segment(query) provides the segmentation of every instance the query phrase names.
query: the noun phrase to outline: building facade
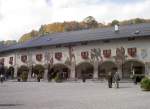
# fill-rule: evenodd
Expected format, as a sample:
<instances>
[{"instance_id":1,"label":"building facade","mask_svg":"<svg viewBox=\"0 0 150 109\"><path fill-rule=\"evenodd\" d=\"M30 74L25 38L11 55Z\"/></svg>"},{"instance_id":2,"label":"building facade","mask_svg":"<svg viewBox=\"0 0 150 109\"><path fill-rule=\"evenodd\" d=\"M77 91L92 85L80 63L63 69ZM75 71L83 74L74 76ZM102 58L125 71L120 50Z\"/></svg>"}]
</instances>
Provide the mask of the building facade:
<instances>
[{"instance_id":1,"label":"building facade","mask_svg":"<svg viewBox=\"0 0 150 109\"><path fill-rule=\"evenodd\" d=\"M45 66L45 79L49 69L54 69L60 72L66 72L67 74L66 79L74 80L75 79L81 79L84 71L88 79L103 79L107 77L108 72L112 71L113 68L117 68L121 78L125 79L129 79L132 74L146 75L150 75L150 24L140 24L138 25L119 26L117 29L113 27L100 29L79 31L62 33L58 33L43 37L36 38L30 41L24 43L2 48L0 51L0 60L5 66L9 67L13 67L15 71L14 75L17 76L17 70L20 66L25 65L30 68L38 64Z\"/></svg>"}]
</instances>

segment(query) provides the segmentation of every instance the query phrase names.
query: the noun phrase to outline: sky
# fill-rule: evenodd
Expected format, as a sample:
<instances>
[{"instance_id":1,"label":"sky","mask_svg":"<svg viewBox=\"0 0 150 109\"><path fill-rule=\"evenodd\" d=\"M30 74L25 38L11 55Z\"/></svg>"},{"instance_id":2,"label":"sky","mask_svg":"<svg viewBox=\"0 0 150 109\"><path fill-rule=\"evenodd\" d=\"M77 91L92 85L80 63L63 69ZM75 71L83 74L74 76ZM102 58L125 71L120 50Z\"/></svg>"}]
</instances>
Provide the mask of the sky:
<instances>
[{"instance_id":1,"label":"sky","mask_svg":"<svg viewBox=\"0 0 150 109\"><path fill-rule=\"evenodd\" d=\"M29 32L34 29L34 30L38 30L42 24L48 24L53 22L76 21L81 21L88 16L92 16L99 22L106 23L110 22L115 19L119 20L123 20L135 18L141 18L150 19L150 0L0 0L0 41L3 40L17 40L24 34Z\"/></svg>"}]
</instances>

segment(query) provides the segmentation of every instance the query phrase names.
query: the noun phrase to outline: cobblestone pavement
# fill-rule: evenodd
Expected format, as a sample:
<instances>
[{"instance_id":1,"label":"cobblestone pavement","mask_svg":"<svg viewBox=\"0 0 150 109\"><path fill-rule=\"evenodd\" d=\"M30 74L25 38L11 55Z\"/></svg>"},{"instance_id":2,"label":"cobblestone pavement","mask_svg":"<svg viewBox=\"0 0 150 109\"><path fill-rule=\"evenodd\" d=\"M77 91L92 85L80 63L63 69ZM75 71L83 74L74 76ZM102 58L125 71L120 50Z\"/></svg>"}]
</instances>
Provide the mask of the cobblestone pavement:
<instances>
[{"instance_id":1,"label":"cobblestone pavement","mask_svg":"<svg viewBox=\"0 0 150 109\"><path fill-rule=\"evenodd\" d=\"M0 109L150 109L150 92L146 92L142 91L141 90L139 85L135 85L132 83L120 83L120 87L119 89L115 89L115 88L110 89L107 87L107 83L98 83L90 82L84 83L80 82L76 83L69 82L63 83L57 83L39 82L41 83L35 82L5 82L2 84L0 84Z\"/></svg>"}]
</instances>

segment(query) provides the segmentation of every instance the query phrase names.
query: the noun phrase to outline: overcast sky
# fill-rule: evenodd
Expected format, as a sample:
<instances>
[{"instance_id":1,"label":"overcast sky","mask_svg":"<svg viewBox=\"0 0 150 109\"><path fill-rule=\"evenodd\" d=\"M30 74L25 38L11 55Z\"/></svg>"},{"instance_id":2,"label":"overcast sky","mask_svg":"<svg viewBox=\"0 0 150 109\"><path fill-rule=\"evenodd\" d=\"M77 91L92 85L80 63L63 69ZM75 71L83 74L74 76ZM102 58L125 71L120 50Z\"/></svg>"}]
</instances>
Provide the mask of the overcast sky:
<instances>
[{"instance_id":1,"label":"overcast sky","mask_svg":"<svg viewBox=\"0 0 150 109\"><path fill-rule=\"evenodd\" d=\"M25 33L29 32L34 29L38 30L41 25L50 23L54 22L73 21L71 20L82 21L86 16L91 16L95 17L97 21L106 23L111 21L115 19L121 20L135 18L139 17L142 18L150 18L150 0L0 0L0 40L17 40Z\"/></svg>"}]
</instances>

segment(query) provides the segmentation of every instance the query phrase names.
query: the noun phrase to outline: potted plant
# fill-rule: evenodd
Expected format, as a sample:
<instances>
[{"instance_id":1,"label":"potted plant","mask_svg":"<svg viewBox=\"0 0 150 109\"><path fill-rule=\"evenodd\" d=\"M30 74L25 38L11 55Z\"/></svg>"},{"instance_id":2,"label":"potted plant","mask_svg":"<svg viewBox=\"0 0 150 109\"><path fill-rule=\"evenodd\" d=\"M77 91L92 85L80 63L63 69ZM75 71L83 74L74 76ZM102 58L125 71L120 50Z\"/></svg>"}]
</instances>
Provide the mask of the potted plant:
<instances>
[{"instance_id":1,"label":"potted plant","mask_svg":"<svg viewBox=\"0 0 150 109\"><path fill-rule=\"evenodd\" d=\"M141 83L141 86L142 90L146 91L150 91L150 78L146 77L145 78L144 77L140 83Z\"/></svg>"},{"instance_id":2,"label":"potted plant","mask_svg":"<svg viewBox=\"0 0 150 109\"><path fill-rule=\"evenodd\" d=\"M23 82L26 82L28 78L28 72L27 71L23 71L21 75L21 78Z\"/></svg>"},{"instance_id":3,"label":"potted plant","mask_svg":"<svg viewBox=\"0 0 150 109\"><path fill-rule=\"evenodd\" d=\"M61 79L60 76L60 75L61 74L57 73L54 79L56 83L57 81L58 83L63 81Z\"/></svg>"},{"instance_id":4,"label":"potted plant","mask_svg":"<svg viewBox=\"0 0 150 109\"><path fill-rule=\"evenodd\" d=\"M18 81L20 82L21 80L25 82L26 80L27 82L29 69L27 66L23 65L20 67L19 68L17 74Z\"/></svg>"}]
</instances>

